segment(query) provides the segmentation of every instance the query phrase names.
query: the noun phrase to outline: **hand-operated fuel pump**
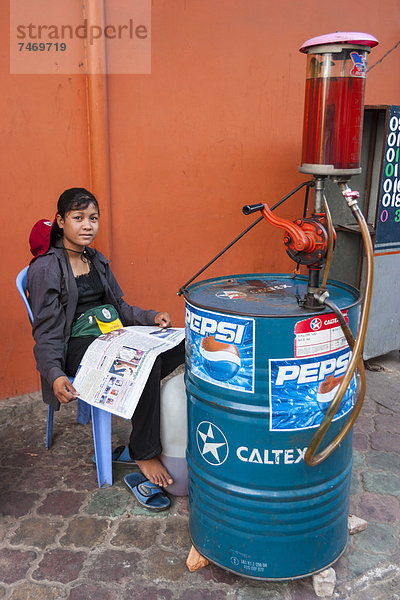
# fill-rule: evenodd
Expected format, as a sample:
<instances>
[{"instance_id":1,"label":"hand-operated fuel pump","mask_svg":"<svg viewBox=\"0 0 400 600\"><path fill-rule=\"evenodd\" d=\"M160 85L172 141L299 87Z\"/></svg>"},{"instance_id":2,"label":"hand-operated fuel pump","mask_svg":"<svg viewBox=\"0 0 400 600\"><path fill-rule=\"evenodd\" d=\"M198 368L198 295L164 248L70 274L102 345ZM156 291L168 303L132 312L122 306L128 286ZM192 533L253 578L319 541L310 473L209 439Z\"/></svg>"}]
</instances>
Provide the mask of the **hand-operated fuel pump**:
<instances>
[{"instance_id":1,"label":"hand-operated fuel pump","mask_svg":"<svg viewBox=\"0 0 400 600\"><path fill-rule=\"evenodd\" d=\"M329 426L349 382L358 365L362 382L357 404L348 424L333 443L319 456L318 460L323 460L349 431L357 417L363 401L365 390L364 368L361 356L366 330L372 288L373 258L372 244L365 219L357 204L359 193L350 189L348 182L352 175L361 173L361 149L365 84L368 52L379 42L373 36L356 32L339 32L309 39L300 50L307 54L307 66L303 134L302 161L298 171L315 176L309 185L314 187L314 210L310 218L299 219L292 223L273 214L267 204L243 207L245 215L260 209L268 223L285 230L284 242L288 255L299 264L306 265L308 269L308 280L307 293L299 303L306 309L322 310L328 305L335 313L354 353L345 378L325 420ZM367 255L367 277L363 315L360 325L357 346L354 351L355 342L340 310L328 300L329 296L326 285L336 235L333 228L328 205L324 196L325 180L330 176L338 185L360 228ZM305 460L310 464L315 464L317 460L314 455L327 428L324 422L307 450ZM320 272L324 264L326 269L320 286Z\"/></svg>"},{"instance_id":2,"label":"hand-operated fuel pump","mask_svg":"<svg viewBox=\"0 0 400 600\"><path fill-rule=\"evenodd\" d=\"M285 250L297 265L296 276L273 274L234 275L183 286L186 303L187 386L189 425L188 461L189 469L190 530L194 546L205 557L229 570L257 579L288 579L318 572L336 561L346 548L352 452L351 431L362 405L365 389L365 377L362 354L372 290L373 254L369 231L357 201L359 194L348 186L352 176L361 172L360 164L367 55L378 42L372 35L356 32L338 32L310 39L299 49L307 55L303 142L300 172L313 176L270 209L266 203L244 206L245 215L260 211L262 216L243 233L263 219L282 230ZM343 283L327 280L336 236L324 191L327 177L336 182L359 227L366 251L366 282L362 303L358 291ZM293 222L276 215L273 210L302 187L307 188L304 214ZM314 192L314 208L308 216L309 190ZM299 275L299 265L307 267L307 276Z\"/></svg>"}]
</instances>

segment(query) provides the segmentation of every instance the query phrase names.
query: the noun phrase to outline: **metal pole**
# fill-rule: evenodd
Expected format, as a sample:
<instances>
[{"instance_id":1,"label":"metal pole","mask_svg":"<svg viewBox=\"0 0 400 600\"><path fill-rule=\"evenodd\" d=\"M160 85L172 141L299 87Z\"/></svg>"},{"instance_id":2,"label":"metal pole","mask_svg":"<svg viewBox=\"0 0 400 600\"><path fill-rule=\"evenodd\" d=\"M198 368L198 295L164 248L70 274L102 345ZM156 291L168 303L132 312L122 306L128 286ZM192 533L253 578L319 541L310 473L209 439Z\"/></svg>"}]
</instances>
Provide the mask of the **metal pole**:
<instances>
[{"instance_id":1,"label":"metal pole","mask_svg":"<svg viewBox=\"0 0 400 600\"><path fill-rule=\"evenodd\" d=\"M108 258L112 258L112 210L110 164L108 103L107 84L107 58L104 38L100 37L86 44L87 62L87 73L86 77L89 147L90 186L92 192L98 198L101 209L102 226L99 231L98 240L102 250ZM83 5L84 12L88 25L94 24L104 27L105 19L104 0L84 0Z\"/></svg>"}]
</instances>

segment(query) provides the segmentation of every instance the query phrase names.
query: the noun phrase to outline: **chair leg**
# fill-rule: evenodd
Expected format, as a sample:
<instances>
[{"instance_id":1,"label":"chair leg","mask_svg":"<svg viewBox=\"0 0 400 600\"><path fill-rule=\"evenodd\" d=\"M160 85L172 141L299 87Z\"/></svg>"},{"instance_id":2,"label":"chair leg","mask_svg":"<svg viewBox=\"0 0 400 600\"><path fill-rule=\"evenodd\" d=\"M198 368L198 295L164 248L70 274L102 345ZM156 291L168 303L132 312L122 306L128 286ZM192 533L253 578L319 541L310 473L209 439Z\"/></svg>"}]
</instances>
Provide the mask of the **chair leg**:
<instances>
[{"instance_id":1,"label":"chair leg","mask_svg":"<svg viewBox=\"0 0 400 600\"><path fill-rule=\"evenodd\" d=\"M87 403L82 400L78 399L77 414L77 422L83 425L85 425L89 422L91 413L91 406Z\"/></svg>"},{"instance_id":2,"label":"chair leg","mask_svg":"<svg viewBox=\"0 0 400 600\"><path fill-rule=\"evenodd\" d=\"M92 406L91 409L94 446L95 453L98 482L99 487L107 487L112 485L112 460L111 437L111 413L108 412L96 407Z\"/></svg>"},{"instance_id":3,"label":"chair leg","mask_svg":"<svg viewBox=\"0 0 400 600\"><path fill-rule=\"evenodd\" d=\"M53 431L53 427L54 409L53 407L49 405L48 408L47 414L46 435L46 437L45 446L48 451L50 449L52 445Z\"/></svg>"}]
</instances>

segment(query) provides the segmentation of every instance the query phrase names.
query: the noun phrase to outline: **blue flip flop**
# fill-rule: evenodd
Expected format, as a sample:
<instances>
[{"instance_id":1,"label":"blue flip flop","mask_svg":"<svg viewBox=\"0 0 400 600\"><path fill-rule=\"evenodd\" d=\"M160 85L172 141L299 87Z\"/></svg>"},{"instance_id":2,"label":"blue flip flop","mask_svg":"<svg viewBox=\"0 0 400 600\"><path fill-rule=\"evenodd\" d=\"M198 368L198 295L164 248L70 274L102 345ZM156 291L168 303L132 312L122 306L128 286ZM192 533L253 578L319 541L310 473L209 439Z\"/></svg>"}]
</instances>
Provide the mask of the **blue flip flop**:
<instances>
[{"instance_id":1,"label":"blue flip flop","mask_svg":"<svg viewBox=\"0 0 400 600\"><path fill-rule=\"evenodd\" d=\"M116 448L112 454L112 463L123 464L132 465L136 464L134 460L130 458L129 452L129 448L125 446L121 445ZM96 458L94 455L92 461L96 464Z\"/></svg>"},{"instance_id":2,"label":"blue flip flop","mask_svg":"<svg viewBox=\"0 0 400 600\"><path fill-rule=\"evenodd\" d=\"M124 477L124 482L127 487L134 495L140 505L147 509L155 511L162 511L168 509L171 503L170 500L163 490L157 485L150 482L145 476L140 473L130 473Z\"/></svg>"}]
</instances>

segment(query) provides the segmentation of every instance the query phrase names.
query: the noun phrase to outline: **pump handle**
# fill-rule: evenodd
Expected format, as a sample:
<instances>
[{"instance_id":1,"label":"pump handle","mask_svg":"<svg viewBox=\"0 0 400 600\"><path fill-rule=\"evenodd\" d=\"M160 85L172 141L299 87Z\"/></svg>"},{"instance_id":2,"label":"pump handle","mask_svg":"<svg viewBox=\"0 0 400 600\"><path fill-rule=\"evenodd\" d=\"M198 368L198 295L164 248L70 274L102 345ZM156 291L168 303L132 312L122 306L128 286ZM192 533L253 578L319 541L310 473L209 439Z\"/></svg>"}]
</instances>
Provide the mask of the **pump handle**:
<instances>
[{"instance_id":1,"label":"pump handle","mask_svg":"<svg viewBox=\"0 0 400 600\"><path fill-rule=\"evenodd\" d=\"M258 211L263 210L265 204L259 203L258 204L248 205L243 206L242 211L245 216L246 214L246 216Z\"/></svg>"},{"instance_id":2,"label":"pump handle","mask_svg":"<svg viewBox=\"0 0 400 600\"><path fill-rule=\"evenodd\" d=\"M263 217L271 224L288 232L292 238L290 245L295 252L310 251L314 249L315 245L314 241L296 224L284 218L278 217L277 215L273 214L268 205L264 202L262 213Z\"/></svg>"}]
</instances>

